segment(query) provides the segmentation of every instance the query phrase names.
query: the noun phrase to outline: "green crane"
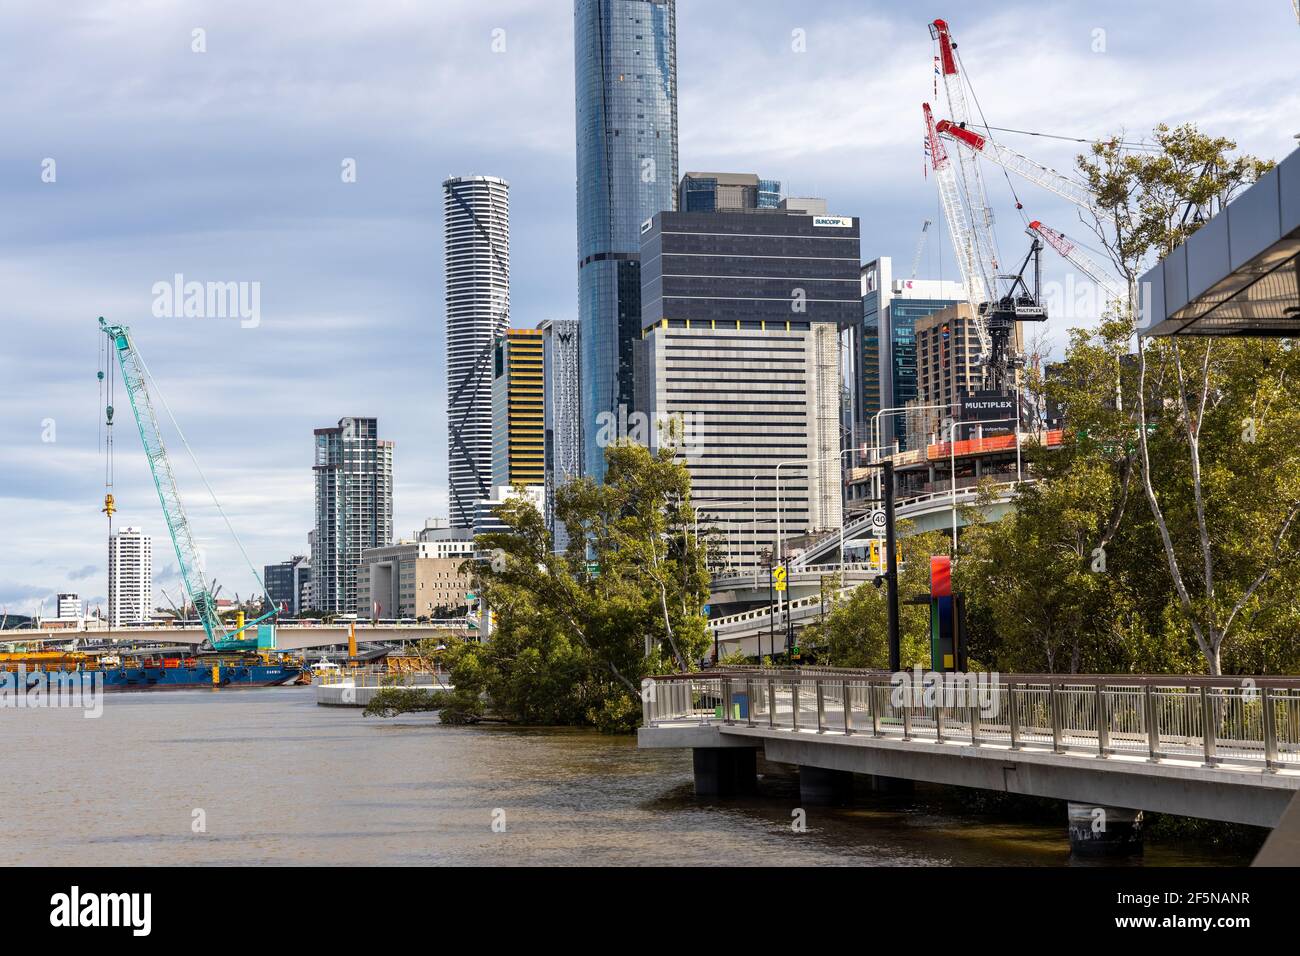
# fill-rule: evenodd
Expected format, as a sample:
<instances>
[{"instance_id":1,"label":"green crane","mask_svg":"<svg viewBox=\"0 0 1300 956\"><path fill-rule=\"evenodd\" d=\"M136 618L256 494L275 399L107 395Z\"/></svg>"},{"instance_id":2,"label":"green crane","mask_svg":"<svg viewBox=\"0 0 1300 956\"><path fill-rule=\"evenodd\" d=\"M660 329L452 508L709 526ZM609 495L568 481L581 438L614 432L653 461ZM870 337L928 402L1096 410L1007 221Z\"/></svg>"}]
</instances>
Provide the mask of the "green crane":
<instances>
[{"instance_id":1,"label":"green crane","mask_svg":"<svg viewBox=\"0 0 1300 956\"><path fill-rule=\"evenodd\" d=\"M245 632L278 614L276 604L268 598L269 612L233 630L228 630L218 612L215 594L203 576L200 557L188 519L185 513L146 382L149 372L134 345L128 327L109 324L100 316L99 323L116 354L123 384L126 388L176 555L185 590L205 630L208 641L215 651L237 651L257 649L257 637L240 637ZM189 447L163 399L163 404L183 444ZM224 513L213 494L213 500L224 519ZM113 507L110 500L105 509Z\"/></svg>"}]
</instances>

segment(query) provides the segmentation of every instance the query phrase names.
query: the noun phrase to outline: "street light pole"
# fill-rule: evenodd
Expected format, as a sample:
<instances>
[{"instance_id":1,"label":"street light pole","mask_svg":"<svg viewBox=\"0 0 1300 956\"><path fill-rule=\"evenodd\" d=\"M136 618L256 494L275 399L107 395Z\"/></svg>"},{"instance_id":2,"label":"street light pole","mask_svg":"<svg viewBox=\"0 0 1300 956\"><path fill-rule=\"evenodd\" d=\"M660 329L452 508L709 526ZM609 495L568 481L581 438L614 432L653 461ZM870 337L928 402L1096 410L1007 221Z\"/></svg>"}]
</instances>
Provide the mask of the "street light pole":
<instances>
[{"instance_id":1,"label":"street light pole","mask_svg":"<svg viewBox=\"0 0 1300 956\"><path fill-rule=\"evenodd\" d=\"M957 504L955 464L955 427L959 425L981 425L1010 422L1016 420L1011 418L968 421L951 420L948 425L948 442L950 449L950 497L952 517L952 557L956 560L958 543ZM1017 432L1016 438L1017 444L1017 457L1019 457L1019 437Z\"/></svg>"},{"instance_id":2,"label":"street light pole","mask_svg":"<svg viewBox=\"0 0 1300 956\"><path fill-rule=\"evenodd\" d=\"M775 658L774 647L774 621L775 607L772 553L769 551L767 563L769 572L769 656ZM761 637L760 639L760 663L761 661Z\"/></svg>"},{"instance_id":3,"label":"street light pole","mask_svg":"<svg viewBox=\"0 0 1300 956\"><path fill-rule=\"evenodd\" d=\"M883 492L886 523L886 575L890 669L893 674L901 671L901 648L899 622L894 490L894 462L887 458L883 465Z\"/></svg>"},{"instance_id":4,"label":"street light pole","mask_svg":"<svg viewBox=\"0 0 1300 956\"><path fill-rule=\"evenodd\" d=\"M898 406L881 409L873 416L871 441L878 451L883 448L882 437L880 430L880 421L882 416L890 416L902 412L940 410L950 410L957 407L957 403L912 407L908 406ZM876 498L881 497L879 486L876 490ZM880 480L879 473L876 481Z\"/></svg>"},{"instance_id":5,"label":"street light pole","mask_svg":"<svg viewBox=\"0 0 1300 956\"><path fill-rule=\"evenodd\" d=\"M807 465L824 463L830 461L838 461L840 465L841 529L841 544L843 540L844 508L843 504L844 490L844 456L855 451L854 446L842 450L838 455L814 459L807 459L789 460L778 463L775 470L776 516L777 531L776 558L779 564L782 557L782 535L781 531L782 513L780 482L780 470L783 466L802 464ZM841 550L841 562L843 562L843 554Z\"/></svg>"}]
</instances>

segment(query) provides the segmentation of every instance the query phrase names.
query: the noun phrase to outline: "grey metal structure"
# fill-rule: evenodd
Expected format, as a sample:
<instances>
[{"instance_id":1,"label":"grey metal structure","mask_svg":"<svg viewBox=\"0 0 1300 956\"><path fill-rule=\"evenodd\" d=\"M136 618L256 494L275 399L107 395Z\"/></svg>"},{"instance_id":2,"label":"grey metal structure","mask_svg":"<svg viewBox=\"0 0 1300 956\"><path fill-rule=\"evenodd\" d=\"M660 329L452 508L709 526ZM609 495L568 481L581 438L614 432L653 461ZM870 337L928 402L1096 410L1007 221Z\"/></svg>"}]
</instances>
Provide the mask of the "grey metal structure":
<instances>
[{"instance_id":1,"label":"grey metal structure","mask_svg":"<svg viewBox=\"0 0 1300 956\"><path fill-rule=\"evenodd\" d=\"M1145 335L1294 336L1300 328L1300 149L1242 193L1139 279L1139 333Z\"/></svg>"}]
</instances>

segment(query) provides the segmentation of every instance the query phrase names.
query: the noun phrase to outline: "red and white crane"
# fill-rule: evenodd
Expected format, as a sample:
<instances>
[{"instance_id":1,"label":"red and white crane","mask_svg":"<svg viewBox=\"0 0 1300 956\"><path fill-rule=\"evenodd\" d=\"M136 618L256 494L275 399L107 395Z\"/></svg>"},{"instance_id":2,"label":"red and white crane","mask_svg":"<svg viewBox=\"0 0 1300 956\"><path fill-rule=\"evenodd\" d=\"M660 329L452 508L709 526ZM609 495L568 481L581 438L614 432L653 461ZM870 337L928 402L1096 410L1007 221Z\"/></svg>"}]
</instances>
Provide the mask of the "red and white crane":
<instances>
[{"instance_id":1,"label":"red and white crane","mask_svg":"<svg viewBox=\"0 0 1300 956\"><path fill-rule=\"evenodd\" d=\"M1129 293L1098 263L1079 249L1076 244L1062 233L1035 220L1030 222L1026 231L1031 235L1039 236L1088 278L1097 284L1109 298L1120 304L1127 303Z\"/></svg>"},{"instance_id":2,"label":"red and white crane","mask_svg":"<svg viewBox=\"0 0 1300 956\"><path fill-rule=\"evenodd\" d=\"M943 205L975 314L975 324L980 340L984 389L1006 394L1015 381L1015 371L1023 364L1023 357L1013 348L1012 339L1018 321L1042 321L1047 317L1039 296L1039 255L1042 245L1035 236L1029 253L1017 274L999 275L999 259L993 227L993 215L988 203L977 153L962 149L957 150L959 177L943 174L940 164L952 165L940 133L954 124L947 120L936 125L928 105L923 105L929 146ZM943 80L951 115L956 119L956 128L964 129L970 117L955 45L947 22L938 18L930 24L931 37L936 40L935 71ZM1034 270L1032 286L1024 276L1031 262ZM999 290L998 280L1005 280L1006 286Z\"/></svg>"},{"instance_id":3,"label":"red and white crane","mask_svg":"<svg viewBox=\"0 0 1300 956\"><path fill-rule=\"evenodd\" d=\"M1088 187L1049 167L1044 166L1015 151L952 121L942 120L935 125L939 135L964 147L958 155L981 156L1098 216L1102 221L1113 222L1113 215L1097 205L1095 196Z\"/></svg>"},{"instance_id":4,"label":"red and white crane","mask_svg":"<svg viewBox=\"0 0 1300 956\"><path fill-rule=\"evenodd\" d=\"M993 281L976 255L974 235L967 220L966 209L959 191L956 172L942 142L936 132L930 105L926 102L923 106L931 164L962 280L975 314L974 322L981 349L981 364L987 361L991 353L991 340L980 306L992 299Z\"/></svg>"},{"instance_id":5,"label":"red and white crane","mask_svg":"<svg viewBox=\"0 0 1300 956\"><path fill-rule=\"evenodd\" d=\"M993 227L994 217L988 201L981 171L976 158L958 150L958 171L969 208L975 255L981 260L983 274L996 275L1000 262ZM956 44L952 39L948 24L943 19L937 19L930 24L930 34L937 44L936 68L943 80L950 115L962 126L969 124L969 110L956 53ZM991 300L997 296L995 285L989 285L987 291Z\"/></svg>"}]
</instances>

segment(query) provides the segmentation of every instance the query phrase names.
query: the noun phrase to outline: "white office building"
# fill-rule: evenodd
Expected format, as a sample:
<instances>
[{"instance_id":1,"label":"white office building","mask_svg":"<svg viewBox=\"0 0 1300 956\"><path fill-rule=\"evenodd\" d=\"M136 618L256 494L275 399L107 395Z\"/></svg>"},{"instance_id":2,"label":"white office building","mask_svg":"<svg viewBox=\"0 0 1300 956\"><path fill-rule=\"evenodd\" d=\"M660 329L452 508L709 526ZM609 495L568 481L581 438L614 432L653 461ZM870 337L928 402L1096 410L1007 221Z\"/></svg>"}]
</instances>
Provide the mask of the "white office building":
<instances>
[{"instance_id":1,"label":"white office building","mask_svg":"<svg viewBox=\"0 0 1300 956\"><path fill-rule=\"evenodd\" d=\"M447 367L450 514L452 527L473 528L476 501L491 497L493 461L493 354L496 341L509 328L509 184L501 178L477 176L451 177L442 183L444 191Z\"/></svg>"},{"instance_id":2,"label":"white office building","mask_svg":"<svg viewBox=\"0 0 1300 956\"><path fill-rule=\"evenodd\" d=\"M135 526L121 529L111 536L109 544L109 585L108 589L109 619L113 627L129 626L147 623L152 613L152 552L151 539Z\"/></svg>"},{"instance_id":3,"label":"white office building","mask_svg":"<svg viewBox=\"0 0 1300 956\"><path fill-rule=\"evenodd\" d=\"M56 597L56 619L61 620L80 620L82 616L82 605L77 593L59 593Z\"/></svg>"}]
</instances>

